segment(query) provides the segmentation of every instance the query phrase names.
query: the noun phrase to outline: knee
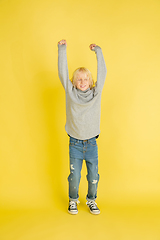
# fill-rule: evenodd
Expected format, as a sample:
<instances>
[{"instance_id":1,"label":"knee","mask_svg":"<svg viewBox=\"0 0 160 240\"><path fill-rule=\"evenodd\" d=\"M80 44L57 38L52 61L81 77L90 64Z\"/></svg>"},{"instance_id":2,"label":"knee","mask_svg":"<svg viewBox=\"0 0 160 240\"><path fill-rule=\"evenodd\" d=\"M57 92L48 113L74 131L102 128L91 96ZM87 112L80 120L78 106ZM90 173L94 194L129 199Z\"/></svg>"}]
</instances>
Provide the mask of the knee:
<instances>
[{"instance_id":1,"label":"knee","mask_svg":"<svg viewBox=\"0 0 160 240\"><path fill-rule=\"evenodd\" d=\"M68 180L70 183L73 182L77 184L80 182L81 174L75 173L76 172L71 172L68 178Z\"/></svg>"},{"instance_id":2,"label":"knee","mask_svg":"<svg viewBox=\"0 0 160 240\"><path fill-rule=\"evenodd\" d=\"M87 177L88 182L92 183L93 184L97 184L99 182L100 176L97 172L94 176L93 174L91 175L88 174Z\"/></svg>"}]
</instances>

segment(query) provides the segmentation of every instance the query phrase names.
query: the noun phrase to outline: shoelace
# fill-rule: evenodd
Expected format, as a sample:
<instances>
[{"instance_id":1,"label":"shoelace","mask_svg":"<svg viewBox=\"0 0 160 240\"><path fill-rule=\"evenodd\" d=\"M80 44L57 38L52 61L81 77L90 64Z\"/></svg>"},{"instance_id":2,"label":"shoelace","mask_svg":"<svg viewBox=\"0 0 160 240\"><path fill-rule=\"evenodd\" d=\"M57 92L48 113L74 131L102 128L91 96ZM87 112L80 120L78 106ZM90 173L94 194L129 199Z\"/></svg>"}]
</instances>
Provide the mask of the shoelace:
<instances>
[{"instance_id":1,"label":"shoelace","mask_svg":"<svg viewBox=\"0 0 160 240\"><path fill-rule=\"evenodd\" d=\"M86 204L90 206L92 208L97 209L97 203L94 201L88 201Z\"/></svg>"},{"instance_id":2,"label":"shoelace","mask_svg":"<svg viewBox=\"0 0 160 240\"><path fill-rule=\"evenodd\" d=\"M74 202L76 201L70 201L70 208L74 209L75 207L76 209L76 205L80 203L79 201Z\"/></svg>"}]
</instances>

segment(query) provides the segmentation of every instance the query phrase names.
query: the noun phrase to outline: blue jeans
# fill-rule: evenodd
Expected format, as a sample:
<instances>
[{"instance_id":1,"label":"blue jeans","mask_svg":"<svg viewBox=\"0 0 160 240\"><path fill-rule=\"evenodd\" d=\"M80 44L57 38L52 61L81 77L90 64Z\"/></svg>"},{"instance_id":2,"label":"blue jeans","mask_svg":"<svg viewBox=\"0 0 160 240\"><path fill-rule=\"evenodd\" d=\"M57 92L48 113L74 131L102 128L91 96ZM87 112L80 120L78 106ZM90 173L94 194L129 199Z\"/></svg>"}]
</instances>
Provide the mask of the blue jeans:
<instances>
[{"instance_id":1,"label":"blue jeans","mask_svg":"<svg viewBox=\"0 0 160 240\"><path fill-rule=\"evenodd\" d=\"M98 149L96 139L96 137L86 140L79 140L72 137L70 137L69 147L70 163L70 174L68 178L69 184L69 199L72 200L77 201L79 197L78 193L79 189L79 185L81 177L81 172L83 160L87 161L86 162L87 169L88 175L87 173L88 187L88 193L86 199L89 200L95 200L97 197L97 188L99 180L98 167Z\"/></svg>"}]
</instances>

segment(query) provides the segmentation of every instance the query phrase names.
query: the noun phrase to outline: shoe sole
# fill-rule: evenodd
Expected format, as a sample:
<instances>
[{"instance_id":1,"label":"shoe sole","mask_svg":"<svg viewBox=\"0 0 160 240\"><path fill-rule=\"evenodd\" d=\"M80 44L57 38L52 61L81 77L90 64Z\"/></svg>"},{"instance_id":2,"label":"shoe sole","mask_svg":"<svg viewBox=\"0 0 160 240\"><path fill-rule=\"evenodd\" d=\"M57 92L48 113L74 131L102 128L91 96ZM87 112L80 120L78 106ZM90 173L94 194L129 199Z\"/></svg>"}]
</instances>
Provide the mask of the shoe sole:
<instances>
[{"instance_id":1,"label":"shoe sole","mask_svg":"<svg viewBox=\"0 0 160 240\"><path fill-rule=\"evenodd\" d=\"M100 210L99 212L92 212L90 209L90 213L94 215L99 215L100 214Z\"/></svg>"},{"instance_id":2,"label":"shoe sole","mask_svg":"<svg viewBox=\"0 0 160 240\"><path fill-rule=\"evenodd\" d=\"M68 210L68 213L72 214L70 215L74 215L78 214L78 210L77 212L73 212Z\"/></svg>"}]
</instances>

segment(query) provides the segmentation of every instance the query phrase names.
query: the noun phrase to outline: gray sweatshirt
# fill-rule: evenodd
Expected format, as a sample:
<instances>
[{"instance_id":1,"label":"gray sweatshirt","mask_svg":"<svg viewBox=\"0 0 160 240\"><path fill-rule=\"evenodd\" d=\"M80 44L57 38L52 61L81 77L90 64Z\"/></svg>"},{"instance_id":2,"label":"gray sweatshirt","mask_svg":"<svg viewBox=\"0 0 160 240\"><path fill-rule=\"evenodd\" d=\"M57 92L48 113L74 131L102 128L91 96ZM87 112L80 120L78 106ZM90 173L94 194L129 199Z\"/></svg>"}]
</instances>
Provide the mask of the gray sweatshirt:
<instances>
[{"instance_id":1,"label":"gray sweatshirt","mask_svg":"<svg viewBox=\"0 0 160 240\"><path fill-rule=\"evenodd\" d=\"M85 92L75 88L72 83L69 79L67 59L66 52L66 45L58 45L58 65L59 77L63 86L65 90L66 96L66 122L65 129L68 134L72 137L80 140L84 140L92 138L100 134L100 125L101 103L101 95L107 72L105 63L101 48L98 46L95 47L93 51L95 51L97 58L97 81L94 88L90 89L89 87Z\"/></svg>"}]
</instances>

